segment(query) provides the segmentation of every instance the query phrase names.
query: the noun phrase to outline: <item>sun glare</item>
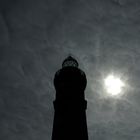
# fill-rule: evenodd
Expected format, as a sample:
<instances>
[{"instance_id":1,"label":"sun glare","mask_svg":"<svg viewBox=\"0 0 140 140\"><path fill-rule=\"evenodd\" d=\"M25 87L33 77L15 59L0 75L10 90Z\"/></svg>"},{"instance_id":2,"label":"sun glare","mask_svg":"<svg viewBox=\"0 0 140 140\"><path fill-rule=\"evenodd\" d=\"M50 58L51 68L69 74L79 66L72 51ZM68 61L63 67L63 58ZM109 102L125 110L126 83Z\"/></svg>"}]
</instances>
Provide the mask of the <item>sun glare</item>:
<instances>
[{"instance_id":1,"label":"sun glare","mask_svg":"<svg viewBox=\"0 0 140 140\"><path fill-rule=\"evenodd\" d=\"M108 76L104 79L104 82L107 93L111 96L117 96L121 94L122 93L122 89L124 86L124 84L120 78L113 76L115 75L110 75Z\"/></svg>"}]
</instances>

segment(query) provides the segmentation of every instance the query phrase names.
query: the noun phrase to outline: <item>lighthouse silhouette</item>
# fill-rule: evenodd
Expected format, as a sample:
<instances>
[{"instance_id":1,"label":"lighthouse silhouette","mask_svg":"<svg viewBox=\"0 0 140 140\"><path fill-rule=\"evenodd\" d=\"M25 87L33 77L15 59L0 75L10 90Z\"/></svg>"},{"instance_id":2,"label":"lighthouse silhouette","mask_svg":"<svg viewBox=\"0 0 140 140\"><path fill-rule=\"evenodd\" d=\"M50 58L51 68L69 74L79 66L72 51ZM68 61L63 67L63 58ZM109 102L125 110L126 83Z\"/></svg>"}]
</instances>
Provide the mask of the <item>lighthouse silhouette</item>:
<instances>
[{"instance_id":1,"label":"lighthouse silhouette","mask_svg":"<svg viewBox=\"0 0 140 140\"><path fill-rule=\"evenodd\" d=\"M78 62L72 56L68 56L63 62L62 64L62 68L56 72L54 79L54 84L56 92L56 97L54 102L54 110L55 110L54 114L54 118L52 136L52 140L88 140L88 135L86 118L86 114L87 102L85 99L84 91L86 87L87 81L86 76L84 72L78 68Z\"/></svg>"}]
</instances>

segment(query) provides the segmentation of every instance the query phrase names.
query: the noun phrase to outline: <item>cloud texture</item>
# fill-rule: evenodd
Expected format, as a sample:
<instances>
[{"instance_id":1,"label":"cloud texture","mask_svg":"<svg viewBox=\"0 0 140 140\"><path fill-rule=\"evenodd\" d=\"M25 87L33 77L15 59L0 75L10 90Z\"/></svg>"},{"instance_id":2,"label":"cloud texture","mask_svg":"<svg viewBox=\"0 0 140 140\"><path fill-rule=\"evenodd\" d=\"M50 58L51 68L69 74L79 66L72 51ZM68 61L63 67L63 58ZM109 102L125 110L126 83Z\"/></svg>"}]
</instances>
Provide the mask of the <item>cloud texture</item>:
<instances>
[{"instance_id":1,"label":"cloud texture","mask_svg":"<svg viewBox=\"0 0 140 140\"><path fill-rule=\"evenodd\" d=\"M140 18L140 0L58 0L10 0L0 0L0 140L13 140L17 139L24 140L51 140L53 117L53 102L55 95L55 91L53 85L53 78L55 73L61 66L62 61L69 54L73 54L78 61L81 68L87 74L88 84L85 94L88 102L87 118L89 135L89 140L140 140L140 134L140 73ZM127 85L126 94L120 99L104 98L104 91L102 87L102 77L108 74L112 71L120 76L126 81Z\"/></svg>"}]
</instances>

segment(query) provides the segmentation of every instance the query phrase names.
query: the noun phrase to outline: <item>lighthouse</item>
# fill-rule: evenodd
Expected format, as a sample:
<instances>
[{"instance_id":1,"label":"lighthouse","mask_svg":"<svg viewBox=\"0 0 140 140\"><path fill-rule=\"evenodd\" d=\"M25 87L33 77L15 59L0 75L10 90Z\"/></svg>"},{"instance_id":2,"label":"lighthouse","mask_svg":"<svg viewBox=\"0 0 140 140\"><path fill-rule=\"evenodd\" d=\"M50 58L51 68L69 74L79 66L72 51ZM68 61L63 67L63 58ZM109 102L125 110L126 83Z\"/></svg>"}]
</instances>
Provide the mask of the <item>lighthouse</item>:
<instances>
[{"instance_id":1,"label":"lighthouse","mask_svg":"<svg viewBox=\"0 0 140 140\"><path fill-rule=\"evenodd\" d=\"M85 73L80 69L78 68L78 64L77 60L70 56L69 56L63 61L62 66L62 68L56 72L55 76L54 77L54 84L56 92L56 96L54 102L54 117L52 135L52 140L88 140L88 136L87 125L86 117L87 101L85 100L85 96L84 92L87 84L87 81Z\"/></svg>"}]
</instances>

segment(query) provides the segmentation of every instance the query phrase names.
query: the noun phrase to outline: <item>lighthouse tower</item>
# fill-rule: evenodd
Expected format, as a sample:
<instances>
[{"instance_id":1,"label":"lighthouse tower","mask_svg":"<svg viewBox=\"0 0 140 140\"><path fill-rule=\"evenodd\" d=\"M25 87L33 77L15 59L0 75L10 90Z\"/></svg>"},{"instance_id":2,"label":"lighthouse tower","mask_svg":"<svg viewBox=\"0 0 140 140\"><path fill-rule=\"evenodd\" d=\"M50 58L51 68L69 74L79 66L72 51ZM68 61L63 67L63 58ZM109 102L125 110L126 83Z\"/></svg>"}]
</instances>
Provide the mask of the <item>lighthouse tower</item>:
<instances>
[{"instance_id":1,"label":"lighthouse tower","mask_svg":"<svg viewBox=\"0 0 140 140\"><path fill-rule=\"evenodd\" d=\"M52 140L88 140L87 124L86 119L86 114L87 102L85 99L84 91L86 87L87 82L85 73L81 70L78 67L78 63L73 57L69 56L64 60L62 64L62 68L56 72L54 79L54 84L56 91L56 98L54 102L54 111L55 109L54 116L53 129L52 136Z\"/></svg>"}]
</instances>

